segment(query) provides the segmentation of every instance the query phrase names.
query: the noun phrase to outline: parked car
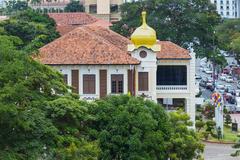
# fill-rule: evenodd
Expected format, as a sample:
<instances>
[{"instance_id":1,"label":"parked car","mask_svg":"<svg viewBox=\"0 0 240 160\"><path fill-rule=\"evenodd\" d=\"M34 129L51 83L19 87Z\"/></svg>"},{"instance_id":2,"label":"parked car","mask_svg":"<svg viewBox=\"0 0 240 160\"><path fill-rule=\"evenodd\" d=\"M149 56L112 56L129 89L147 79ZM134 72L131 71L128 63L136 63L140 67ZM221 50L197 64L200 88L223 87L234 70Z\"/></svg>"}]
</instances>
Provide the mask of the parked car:
<instances>
[{"instance_id":1,"label":"parked car","mask_svg":"<svg viewBox=\"0 0 240 160\"><path fill-rule=\"evenodd\" d=\"M233 80L232 76L227 76L225 81L229 83L233 83L234 80Z\"/></svg>"},{"instance_id":2,"label":"parked car","mask_svg":"<svg viewBox=\"0 0 240 160\"><path fill-rule=\"evenodd\" d=\"M206 85L206 81L203 80L203 79L199 82L199 86L204 87L205 89Z\"/></svg>"},{"instance_id":3,"label":"parked car","mask_svg":"<svg viewBox=\"0 0 240 160\"><path fill-rule=\"evenodd\" d=\"M219 78L220 80L225 81L226 79L227 74L226 76L226 74L222 74Z\"/></svg>"},{"instance_id":4,"label":"parked car","mask_svg":"<svg viewBox=\"0 0 240 160\"><path fill-rule=\"evenodd\" d=\"M230 69L226 68L224 68L223 71L224 74L229 74L230 73Z\"/></svg>"},{"instance_id":5,"label":"parked car","mask_svg":"<svg viewBox=\"0 0 240 160\"><path fill-rule=\"evenodd\" d=\"M199 75L195 75L195 79L201 79L203 78Z\"/></svg>"},{"instance_id":6,"label":"parked car","mask_svg":"<svg viewBox=\"0 0 240 160\"><path fill-rule=\"evenodd\" d=\"M208 82L207 84L206 82L206 89L209 89L210 91L214 91L214 88L212 83Z\"/></svg>"},{"instance_id":7,"label":"parked car","mask_svg":"<svg viewBox=\"0 0 240 160\"><path fill-rule=\"evenodd\" d=\"M207 78L207 82L212 83L213 82L213 78L209 77Z\"/></svg>"},{"instance_id":8,"label":"parked car","mask_svg":"<svg viewBox=\"0 0 240 160\"><path fill-rule=\"evenodd\" d=\"M218 92L222 94L224 94L225 91L224 84L218 82L214 85L216 86L215 90L216 88L216 92Z\"/></svg>"},{"instance_id":9,"label":"parked car","mask_svg":"<svg viewBox=\"0 0 240 160\"><path fill-rule=\"evenodd\" d=\"M206 72L204 73L211 74L213 73L213 71L209 69L204 71Z\"/></svg>"},{"instance_id":10,"label":"parked car","mask_svg":"<svg viewBox=\"0 0 240 160\"><path fill-rule=\"evenodd\" d=\"M236 92L234 88L230 85L226 85L225 91L228 93L231 93L232 95L236 95Z\"/></svg>"},{"instance_id":11,"label":"parked car","mask_svg":"<svg viewBox=\"0 0 240 160\"><path fill-rule=\"evenodd\" d=\"M236 111L239 112L240 112L240 97L236 97Z\"/></svg>"},{"instance_id":12,"label":"parked car","mask_svg":"<svg viewBox=\"0 0 240 160\"><path fill-rule=\"evenodd\" d=\"M240 81L238 81L237 84L237 88L240 89Z\"/></svg>"}]
</instances>

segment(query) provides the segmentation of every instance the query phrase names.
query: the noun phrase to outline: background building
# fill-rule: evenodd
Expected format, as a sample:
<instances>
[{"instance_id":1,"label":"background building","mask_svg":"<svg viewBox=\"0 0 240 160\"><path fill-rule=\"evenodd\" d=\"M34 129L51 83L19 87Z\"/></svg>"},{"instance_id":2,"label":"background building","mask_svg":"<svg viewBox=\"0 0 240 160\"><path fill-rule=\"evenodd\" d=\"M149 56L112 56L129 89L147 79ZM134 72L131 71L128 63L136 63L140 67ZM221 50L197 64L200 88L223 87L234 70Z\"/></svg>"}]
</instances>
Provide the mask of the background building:
<instances>
[{"instance_id":1,"label":"background building","mask_svg":"<svg viewBox=\"0 0 240 160\"><path fill-rule=\"evenodd\" d=\"M85 0L84 4L86 12L92 14L97 17L108 21L115 22L113 21L118 21L120 18L120 5L124 3L126 1L124 0Z\"/></svg>"},{"instance_id":2,"label":"background building","mask_svg":"<svg viewBox=\"0 0 240 160\"><path fill-rule=\"evenodd\" d=\"M222 18L240 18L240 0L211 0L211 3L215 4L216 6L217 11L219 15L221 15Z\"/></svg>"},{"instance_id":3,"label":"background building","mask_svg":"<svg viewBox=\"0 0 240 160\"><path fill-rule=\"evenodd\" d=\"M95 16L95 17L100 18L106 20L110 22L114 22L120 20L120 5L127 1L125 0L80 0L80 2L85 8L85 12ZM51 1L43 0L41 3L37 4L31 4L31 7L35 9L39 9L46 10L46 8L48 12L63 12L64 9L69 2L70 4L70 0L61 0Z\"/></svg>"},{"instance_id":4,"label":"background building","mask_svg":"<svg viewBox=\"0 0 240 160\"><path fill-rule=\"evenodd\" d=\"M4 5L4 1L6 0L0 0L0 7L1 9Z\"/></svg>"}]
</instances>

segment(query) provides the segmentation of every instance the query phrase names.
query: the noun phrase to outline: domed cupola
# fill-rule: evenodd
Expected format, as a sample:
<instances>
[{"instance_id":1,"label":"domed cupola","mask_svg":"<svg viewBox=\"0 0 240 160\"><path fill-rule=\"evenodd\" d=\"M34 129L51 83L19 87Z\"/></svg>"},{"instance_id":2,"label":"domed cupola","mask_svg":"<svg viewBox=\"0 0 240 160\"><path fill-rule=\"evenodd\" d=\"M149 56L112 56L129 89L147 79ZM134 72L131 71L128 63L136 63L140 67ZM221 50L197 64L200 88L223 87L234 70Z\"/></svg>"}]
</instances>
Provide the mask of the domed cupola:
<instances>
[{"instance_id":1,"label":"domed cupola","mask_svg":"<svg viewBox=\"0 0 240 160\"><path fill-rule=\"evenodd\" d=\"M160 46L156 44L157 40L156 31L154 29L147 25L146 20L146 13L144 10L142 13L142 25L135 30L131 36L131 40L133 44L134 45L129 48L130 50L137 49L140 47L145 47L154 51L158 51L160 50Z\"/></svg>"}]
</instances>

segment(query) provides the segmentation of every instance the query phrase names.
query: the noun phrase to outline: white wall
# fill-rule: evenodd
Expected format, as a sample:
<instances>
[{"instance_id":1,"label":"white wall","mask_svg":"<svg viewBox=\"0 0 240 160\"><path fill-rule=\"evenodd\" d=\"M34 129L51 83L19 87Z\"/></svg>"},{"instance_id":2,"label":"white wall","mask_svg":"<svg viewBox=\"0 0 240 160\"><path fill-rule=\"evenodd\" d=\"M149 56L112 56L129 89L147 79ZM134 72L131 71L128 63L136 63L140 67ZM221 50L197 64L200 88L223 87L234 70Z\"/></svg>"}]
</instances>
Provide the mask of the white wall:
<instances>
[{"instance_id":1,"label":"white wall","mask_svg":"<svg viewBox=\"0 0 240 160\"><path fill-rule=\"evenodd\" d=\"M79 94L82 99L92 100L100 97L100 90L99 71L102 70L107 70L107 94L111 94L111 75L114 74L123 74L124 80L124 94L127 94L128 92L128 69L132 68L129 66L131 65L60 65L56 66L53 66L55 69L59 71L63 74L67 74L68 76L68 84L70 87L72 83L71 76L71 70L75 70L75 69L79 70ZM96 94L83 94L83 78L82 78L84 74L95 74L95 78L96 80L95 84L96 88Z\"/></svg>"}]
</instances>

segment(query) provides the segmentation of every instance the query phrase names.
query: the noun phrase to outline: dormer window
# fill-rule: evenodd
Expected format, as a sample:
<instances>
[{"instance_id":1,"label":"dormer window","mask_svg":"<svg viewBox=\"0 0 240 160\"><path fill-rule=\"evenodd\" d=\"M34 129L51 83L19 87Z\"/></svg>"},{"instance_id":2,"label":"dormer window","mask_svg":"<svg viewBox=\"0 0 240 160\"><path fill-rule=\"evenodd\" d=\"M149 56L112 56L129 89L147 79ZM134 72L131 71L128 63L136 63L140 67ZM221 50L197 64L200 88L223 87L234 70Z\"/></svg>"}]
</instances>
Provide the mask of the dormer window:
<instances>
[{"instance_id":1,"label":"dormer window","mask_svg":"<svg viewBox=\"0 0 240 160\"><path fill-rule=\"evenodd\" d=\"M143 50L141 51L140 51L139 55L141 58L145 58L147 56L147 52Z\"/></svg>"}]
</instances>

